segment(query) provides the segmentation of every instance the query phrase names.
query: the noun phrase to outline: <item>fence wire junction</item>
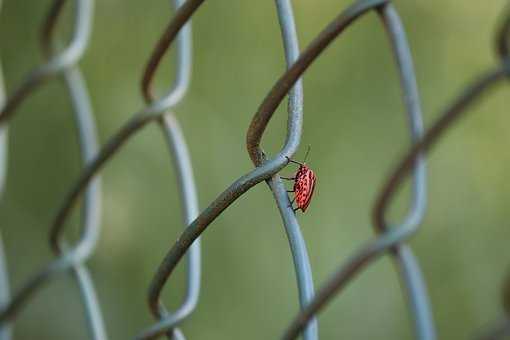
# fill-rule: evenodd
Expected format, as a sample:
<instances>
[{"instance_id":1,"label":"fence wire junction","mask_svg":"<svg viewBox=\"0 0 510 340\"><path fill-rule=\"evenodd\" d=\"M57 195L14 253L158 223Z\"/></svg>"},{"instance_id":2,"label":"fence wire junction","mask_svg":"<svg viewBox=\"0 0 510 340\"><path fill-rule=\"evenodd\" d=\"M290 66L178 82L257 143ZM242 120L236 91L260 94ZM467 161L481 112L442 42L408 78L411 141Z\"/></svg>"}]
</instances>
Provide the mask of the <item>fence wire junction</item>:
<instances>
[{"instance_id":1,"label":"fence wire junction","mask_svg":"<svg viewBox=\"0 0 510 340\"><path fill-rule=\"evenodd\" d=\"M254 165L254 169L240 176L203 210L199 212L196 188L188 149L174 109L185 95L189 86L192 64L191 19L205 0L176 0L172 2L175 12L153 50L142 75L141 92L146 104L100 147L98 142L93 112L87 88L78 65L91 39L94 0L75 0L73 34L70 42L63 46L54 37L60 15L68 0L54 0L41 29L41 47L47 62L31 70L19 85L6 98L0 78L0 192L3 193L6 179L8 136L7 127L20 105L39 87L55 78L61 78L71 101L83 168L62 202L49 229L49 242L55 258L25 281L11 297L6 255L0 242L0 340L12 339L12 323L42 287L63 274L71 272L79 288L91 339L108 339L92 278L86 265L100 237L101 195L100 171L121 149L127 141L149 124L158 124L167 143L176 173L184 219L184 230L162 260L149 286L147 301L155 322L139 332L135 339L153 339L164 335L170 339L185 339L184 333L177 327L192 314L199 300L201 273L200 236L224 210L254 186L265 181L270 189L280 213L294 263L300 310L282 332L281 339L290 340L302 335L305 340L319 340L319 329L316 316L359 273L380 256L388 254L395 264L412 319L416 339L433 340L437 337L426 286L418 261L407 242L418 231L426 210L427 196L427 174L425 156L435 144L473 105L510 75L510 11L507 12L496 38L496 48L501 62L467 86L443 111L435 123L425 131L423 126L420 100L410 48L397 10L390 0L358 0L339 14L300 53L291 0L275 0L287 68L268 92L255 113L248 128L246 140L248 154ZM301 77L328 46L360 18L373 11L377 14L387 35L399 76L403 102L407 115L410 143L408 150L390 173L376 198L372 211L374 236L343 261L334 274L315 291L306 244L279 173L299 148L303 123L303 90ZM277 108L288 96L288 116L286 138L279 152L271 157L261 147L265 130ZM182 304L174 311L167 310L161 298L161 294L173 272L186 254L187 261L187 287ZM176 44L176 76L168 92L162 95L154 94L153 81L163 58L175 40ZM397 223L386 221L386 211L408 175L412 175L412 193L408 211L403 221ZM63 237L69 215L83 194L81 236L75 244L69 244ZM491 328L480 334L480 338L498 339L510 334L510 317L506 315ZM510 279L505 284L505 291L510 291Z\"/></svg>"}]
</instances>

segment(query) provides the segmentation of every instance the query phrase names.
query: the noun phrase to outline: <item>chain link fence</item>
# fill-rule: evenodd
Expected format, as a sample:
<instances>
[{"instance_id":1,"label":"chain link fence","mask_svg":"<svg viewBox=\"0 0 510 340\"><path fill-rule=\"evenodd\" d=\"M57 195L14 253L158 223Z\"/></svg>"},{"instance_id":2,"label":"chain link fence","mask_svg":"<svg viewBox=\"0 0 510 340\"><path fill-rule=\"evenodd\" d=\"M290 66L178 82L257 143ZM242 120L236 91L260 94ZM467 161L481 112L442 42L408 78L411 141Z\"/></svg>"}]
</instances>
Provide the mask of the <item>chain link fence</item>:
<instances>
[{"instance_id":1,"label":"chain link fence","mask_svg":"<svg viewBox=\"0 0 510 340\"><path fill-rule=\"evenodd\" d=\"M395 6L388 0L358 0L344 10L332 21L303 49L299 48L291 0L275 0L287 68L268 92L255 113L247 131L246 146L254 167L250 172L241 175L204 209L199 212L191 162L185 141L186 131L181 130L174 108L185 95L189 86L192 62L191 41L191 19L205 0L173 0L175 12L152 52L142 76L141 89L146 105L138 111L100 147L87 87L80 71L79 62L89 43L94 13L92 0L74 0L74 31L70 42L64 46L53 38L59 17L68 0L54 0L41 31L41 47L47 59L46 63L35 68L5 97L0 97L2 103L0 141L0 192L3 192L6 177L7 153L7 126L21 103L40 87L58 77L62 78L72 103L83 169L63 200L49 231L50 246L55 255L55 259L29 277L22 286L9 289L9 273L5 253L0 258L1 339L11 339L11 325L45 284L51 283L63 274L71 272L80 290L91 339L107 339L106 329L92 279L85 264L94 252L100 234L101 196L100 170L121 150L125 143L150 124L159 126L168 146L179 186L185 228L158 267L149 288L147 301L155 322L139 332L135 339L152 339L164 336L173 339L185 339L178 326L191 315L199 301L201 274L200 236L223 211L254 186L266 181L280 213L292 254L301 309L278 338L294 339L300 336L307 340L319 339L319 326L315 316L358 274L382 255L390 256L396 267L417 339L433 339L437 337L426 286L418 261L407 242L418 230L426 210L427 198L427 174L425 156L439 138L476 102L510 75L509 43L510 15L506 16L497 36L497 48L501 63L485 73L466 87L426 131L423 126L421 107L413 63L405 32ZM305 241L285 187L279 175L299 148L303 126L303 87L301 78L327 47L366 14L376 12L388 38L388 48L392 50L399 77L403 103L407 116L410 139L409 148L389 176L376 198L372 211L374 236L343 261L331 278L314 290L312 271ZM268 156L261 147L262 139L274 112L288 96L288 114L286 140L277 154ZM187 255L187 288L182 302L176 310L168 310L163 303L161 295L174 270ZM177 51L175 80L166 94L154 94L153 83L163 57L175 41ZM401 222L389 222L386 217L389 206L407 176L412 176L412 193L407 214ZM82 195L81 239L71 245L63 236L68 218ZM480 338L495 339L510 335L510 324L506 316L492 328L480 334Z\"/></svg>"}]
</instances>

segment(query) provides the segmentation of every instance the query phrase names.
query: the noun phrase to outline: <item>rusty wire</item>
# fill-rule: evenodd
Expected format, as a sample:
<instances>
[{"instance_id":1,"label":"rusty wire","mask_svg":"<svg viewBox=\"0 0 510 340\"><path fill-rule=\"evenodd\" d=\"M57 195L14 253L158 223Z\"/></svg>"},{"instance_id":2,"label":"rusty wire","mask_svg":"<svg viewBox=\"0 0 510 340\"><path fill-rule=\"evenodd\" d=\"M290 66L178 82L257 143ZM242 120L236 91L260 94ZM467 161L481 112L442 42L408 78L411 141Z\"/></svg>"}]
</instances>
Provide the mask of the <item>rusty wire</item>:
<instances>
[{"instance_id":1,"label":"rusty wire","mask_svg":"<svg viewBox=\"0 0 510 340\"><path fill-rule=\"evenodd\" d=\"M445 110L438 119L426 132L421 138L412 145L387 179L374 204L373 213L373 222L376 227L384 232L381 236L367 243L358 249L336 272L325 284L320 287L315 298L309 306L298 314L284 333L283 339L292 339L296 337L310 318L315 315L361 270L374 260L396 245L404 242L416 232L413 226L405 224L397 228L389 229L384 217L391 201L403 183L416 161L423 153L427 153L430 149L445 132L466 113L469 108L493 87L510 76L510 63L508 43L508 36L510 32L510 10L497 36L497 49L501 58L501 65L484 73L464 90ZM508 333L508 320L504 319L503 323L498 323L493 331L488 333L491 339L500 338Z\"/></svg>"},{"instance_id":2,"label":"rusty wire","mask_svg":"<svg viewBox=\"0 0 510 340\"><path fill-rule=\"evenodd\" d=\"M261 165L235 182L215 199L185 230L183 235L189 235L186 244L182 242L184 236L181 236L174 247L165 258L154 278L149 289L149 304L154 315L159 318L161 317L158 311L161 292L175 266L190 246L216 217L246 191L263 180L267 181L274 195L284 223L294 261L301 305L303 308L313 296L313 283L311 270L305 244L293 211L289 206L289 200L285 189L276 173L288 163L287 157L291 157L296 150L299 143L302 126L302 86L298 82L289 97L289 117L287 138L283 149L278 156L262 165L258 161L255 165ZM289 0L277 0L276 3L279 16L287 62L291 64L296 58L298 54L297 37L291 6ZM160 59L164 47L168 47L172 41L170 33L179 23L179 14L175 19L170 23L146 69L143 80L144 88L148 88L149 80L157 63L153 61ZM160 322L139 334L137 339L147 339L154 338L164 333L176 321L171 318L163 318ZM318 339L318 333L317 323L312 320L305 333L305 339ZM190 15L198 8L202 1L189 1ZM177 244L183 248L176 248ZM176 251L177 255L171 252Z\"/></svg>"},{"instance_id":3,"label":"rusty wire","mask_svg":"<svg viewBox=\"0 0 510 340\"><path fill-rule=\"evenodd\" d=\"M54 56L46 63L30 71L16 90L9 96L0 113L0 122L5 122L15 111L19 104L32 92L44 82L50 78L57 75L70 66L76 64L83 55L88 44L90 36L92 23L93 0L75 0L75 15L73 36L69 45L58 54ZM58 12L59 8L61 8L64 0L55 0L55 4L50 12L50 17L54 11Z\"/></svg>"},{"instance_id":4,"label":"rusty wire","mask_svg":"<svg viewBox=\"0 0 510 340\"><path fill-rule=\"evenodd\" d=\"M77 24L75 39L84 40L81 42L73 40L68 48L59 54L54 56L51 47L51 35L64 1L55 1L43 27L43 48L50 61L45 65L37 69L36 74L47 74L43 77L49 77L54 74L62 73L65 84L69 92L75 116L74 120L79 136L82 159L84 163L94 156L97 148L96 135L91 106L84 81L78 68L75 64L85 49L88 35L90 19L92 15L92 3L78 5L76 16L81 18L81 24ZM44 274L37 273L28 283L7 305L7 311L10 307L13 316L23 302L24 296L28 297L34 284L40 283L58 272L71 268L79 287L88 324L88 328L91 338L100 340L107 338L98 301L90 275L83 262L87 257L86 253L82 258L78 257L64 265L59 258L49 264ZM92 242L95 243L100 225L100 181L98 177L88 188L83 207L84 211L83 224L84 232L92 235ZM44 78L29 78L25 84L32 82L35 84ZM64 248L71 253L66 243L62 242L59 246L59 253ZM13 101L17 101L18 105L23 98L19 97ZM80 25L86 27L81 29L86 31L80 32ZM76 54L77 58L73 60L72 54ZM79 249L79 244L72 250ZM56 66L50 67L53 62ZM78 51L70 53L73 49Z\"/></svg>"},{"instance_id":5,"label":"rusty wire","mask_svg":"<svg viewBox=\"0 0 510 340\"><path fill-rule=\"evenodd\" d=\"M444 132L483 94L510 75L509 45L510 15L506 17L499 32L496 46L502 62L500 66L484 74L464 91L444 112L430 129L423 133L420 103L411 55L398 13L389 0L358 0L340 14L300 53L290 0L275 0L281 30L287 68L262 101L249 126L246 139L248 154L256 167L235 181L199 214L191 162L184 137L173 110L187 92L191 68L191 18L205 0L173 0L176 11L152 52L142 77L141 90L147 106L136 113L98 151L88 94L77 65L87 46L91 30L92 0L76 0L74 35L68 46L56 54L52 52L52 34L66 0L55 0L49 10L46 22L41 31L43 46L49 61L29 73L22 84L2 103L2 88L0 88L0 165L0 194L3 190L6 165L6 125L22 101L44 81L58 74L62 75L73 105L84 169L65 197L50 229L50 244L57 258L37 274L10 299L4 254L0 253L0 319L2 323L0 339L10 339L10 321L41 286L57 274L72 270L80 288L91 338L107 339L91 279L84 264L92 253L99 235L100 195L99 171L135 133L152 121L159 124L169 147L180 191L185 229L163 259L149 287L148 301L150 310L158 322L138 334L137 339L152 339L164 334L173 339L184 339L183 333L176 327L191 314L197 305L200 287L200 252L199 237L222 212L252 187L266 181L276 201L288 239L294 262L301 310L286 330L282 339L294 339L302 332L306 340L318 340L318 326L315 316L355 275L381 255L388 254L394 260L407 297L417 339L435 339L436 335L425 284L415 257L406 242L417 231L425 212L426 200L426 175L424 155ZM407 112L412 145L388 179L376 200L373 210L374 231L377 235L359 248L341 265L336 273L314 294L312 274L305 243L285 189L278 174L299 147L303 121L303 95L301 76L330 44L348 27L364 15L372 11L378 14L387 33L398 69L404 104ZM276 109L288 94L289 98L286 140L281 150L271 158L261 149L261 141L266 128ZM185 254L188 254L187 290L184 301L174 313L168 312L160 300L161 293L173 271ZM177 39L176 75L173 86L167 94L157 98L152 88L153 80L164 55ZM401 223L390 223L384 218L390 203L405 179L413 172L413 192L409 212ZM71 248L62 239L65 223L78 199L84 193L84 216L81 239ZM506 317L488 333L498 336L509 329ZM505 288L510 292L510 279Z\"/></svg>"},{"instance_id":6,"label":"rusty wire","mask_svg":"<svg viewBox=\"0 0 510 340\"><path fill-rule=\"evenodd\" d=\"M78 74L68 67L79 60L70 58L70 56L82 56L89 33L83 30L90 30L90 25L83 28L84 22L89 24L92 13L91 2L84 4L83 0L79 0L77 6L75 35L70 47L28 76L24 84L9 98L0 115L0 121L10 118L14 110L30 91L46 77L52 75L46 70L50 69L56 73L63 71L77 114L82 113L82 117L77 117L80 136L85 134L82 152L91 168L106 160L96 155L95 145L90 136L95 130L83 115L83 111L90 111L84 95L84 88ZM159 121L173 152L180 153L176 160L176 166L180 179L186 222L196 214L197 207L195 190L183 138L179 132L177 123L169 117L164 117L165 111L178 102L184 95L189 84L191 38L189 25L186 25L180 39L178 58L178 70L174 87L168 94L144 111L141 115L149 114L139 121L139 114L126 124L129 132L134 132L133 125L139 128L152 119ZM98 237L99 198L87 199L88 196L96 196L99 191L98 177L93 173L79 190L80 194L86 187L85 214L92 222L88 223L86 218L82 238L73 250L66 249L63 253L60 239L65 217L60 220L60 224L53 227L50 234L50 242L54 252L60 256L46 268L36 274L5 306L0 315L2 321L13 317L26 301L46 282L56 273L63 272L79 264L91 255ZM77 268L76 273L85 301L91 331L94 338L101 339L106 337L101 321L100 314L91 286L92 282L83 268ZM188 278L188 290L185 302L178 312L180 319L185 318L194 308L198 300L200 273L200 258L199 242L195 243L194 250L190 252L190 268ZM57 19L65 1L56 0L51 7L45 24L42 30L42 40L46 53L50 50L48 46ZM121 138L112 138L113 142L101 150L112 150L107 147L112 144L120 146L117 141L125 141L123 129L120 130ZM175 329L168 335L180 339L184 338L179 330ZM176 7L183 1L175 1ZM60 67L53 69L55 64ZM88 195L90 189L93 193ZM38 76L44 73L44 77Z\"/></svg>"},{"instance_id":7,"label":"rusty wire","mask_svg":"<svg viewBox=\"0 0 510 340\"><path fill-rule=\"evenodd\" d=\"M389 1L357 1L343 12L329 25L319 35L304 52L298 62L303 60L303 69L306 69L315 59L305 57L309 55L317 55L347 27L371 9L377 10L388 33L399 69L404 101L408 112L411 134L414 141L418 140L423 132L420 105L411 57L402 26L398 15ZM404 285L415 325L415 334L417 339L435 339L435 331L425 286L419 267L413 254L408 246L398 244L393 248L391 253L394 257L401 279ZM419 158L415 166L413 187L414 192L409 212L400 228L410 228L414 230L418 227L425 211L426 198L425 183L425 166L423 158ZM298 336L298 330L294 329L284 338L292 338ZM376 232L385 231L376 228ZM293 81L287 77L286 82Z\"/></svg>"},{"instance_id":8,"label":"rusty wire","mask_svg":"<svg viewBox=\"0 0 510 340\"><path fill-rule=\"evenodd\" d=\"M298 122L289 119L290 134L288 134L286 144L281 152L273 159L267 160L265 154L259 146L262 135L272 115L282 100L302 74L336 36L359 16L374 7L386 5L388 1L376 0L358 1L344 12L315 39L283 76L279 79L260 106L251 123L247 136L247 145L250 156L257 167L254 171L244 176L235 182L214 201L183 233L170 250L160 266L151 284L150 297L151 305L156 306L162 288L189 246L225 208L253 185L264 179L259 177L274 169L273 163L279 159L286 165L285 153L287 146L299 141L292 134ZM433 339L435 334L426 293L416 261L408 248L399 248L396 253L396 262L400 269L401 277L407 288L411 308L414 318L417 337L421 339ZM406 103L409 107L411 126L415 139L421 136L421 120L412 66L406 63L409 57L403 36L399 35L393 41L397 55L404 56L399 58L399 64L403 69L402 81L406 90ZM415 188L414 205L406 221L412 228L416 228L423 213L424 199L424 164L418 164L417 181ZM400 26L389 26L389 34L401 34ZM391 17L395 25L395 14L391 12L387 14L382 14Z\"/></svg>"}]
</instances>

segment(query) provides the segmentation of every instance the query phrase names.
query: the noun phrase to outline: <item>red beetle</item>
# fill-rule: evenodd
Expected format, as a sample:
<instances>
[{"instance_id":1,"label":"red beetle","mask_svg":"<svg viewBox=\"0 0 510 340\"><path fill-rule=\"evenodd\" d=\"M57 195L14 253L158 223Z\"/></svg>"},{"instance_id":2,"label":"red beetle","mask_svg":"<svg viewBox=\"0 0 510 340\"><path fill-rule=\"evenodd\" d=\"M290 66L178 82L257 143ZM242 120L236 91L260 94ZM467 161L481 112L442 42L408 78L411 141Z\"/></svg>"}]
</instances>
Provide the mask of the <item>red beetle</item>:
<instances>
[{"instance_id":1,"label":"red beetle","mask_svg":"<svg viewBox=\"0 0 510 340\"><path fill-rule=\"evenodd\" d=\"M291 207L295 200L298 208L293 208L294 212L300 209L303 212L305 212L311 200L313 195L316 182L316 176L314 172L307 166L305 162L307 157L310 150L310 147L309 147L302 163L291 159L287 157L288 161L299 165L298 170L293 178L288 178L282 177L283 179L294 180L293 190L287 192L294 192L294 198L291 203Z\"/></svg>"}]
</instances>

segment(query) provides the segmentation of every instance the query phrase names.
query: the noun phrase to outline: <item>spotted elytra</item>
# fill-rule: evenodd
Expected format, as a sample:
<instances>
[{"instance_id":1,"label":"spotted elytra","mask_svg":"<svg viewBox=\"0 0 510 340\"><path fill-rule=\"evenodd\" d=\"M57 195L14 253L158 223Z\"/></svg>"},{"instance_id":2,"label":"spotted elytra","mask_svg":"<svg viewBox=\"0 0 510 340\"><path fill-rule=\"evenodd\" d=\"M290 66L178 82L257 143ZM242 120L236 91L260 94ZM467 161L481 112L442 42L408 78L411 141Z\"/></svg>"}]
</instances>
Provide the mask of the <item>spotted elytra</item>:
<instances>
[{"instance_id":1,"label":"spotted elytra","mask_svg":"<svg viewBox=\"0 0 510 340\"><path fill-rule=\"evenodd\" d=\"M303 162L299 162L291 159L287 157L288 161L295 164L299 165L298 171L296 173L294 177L290 178L282 177L282 179L293 180L294 182L293 190L287 192L294 192L294 198L291 202L291 208L295 200L297 207L293 208L294 212L300 209L303 212L305 212L309 205L313 195L316 182L316 176L314 172L307 166L305 162L310 150L309 146L305 156Z\"/></svg>"}]
</instances>

